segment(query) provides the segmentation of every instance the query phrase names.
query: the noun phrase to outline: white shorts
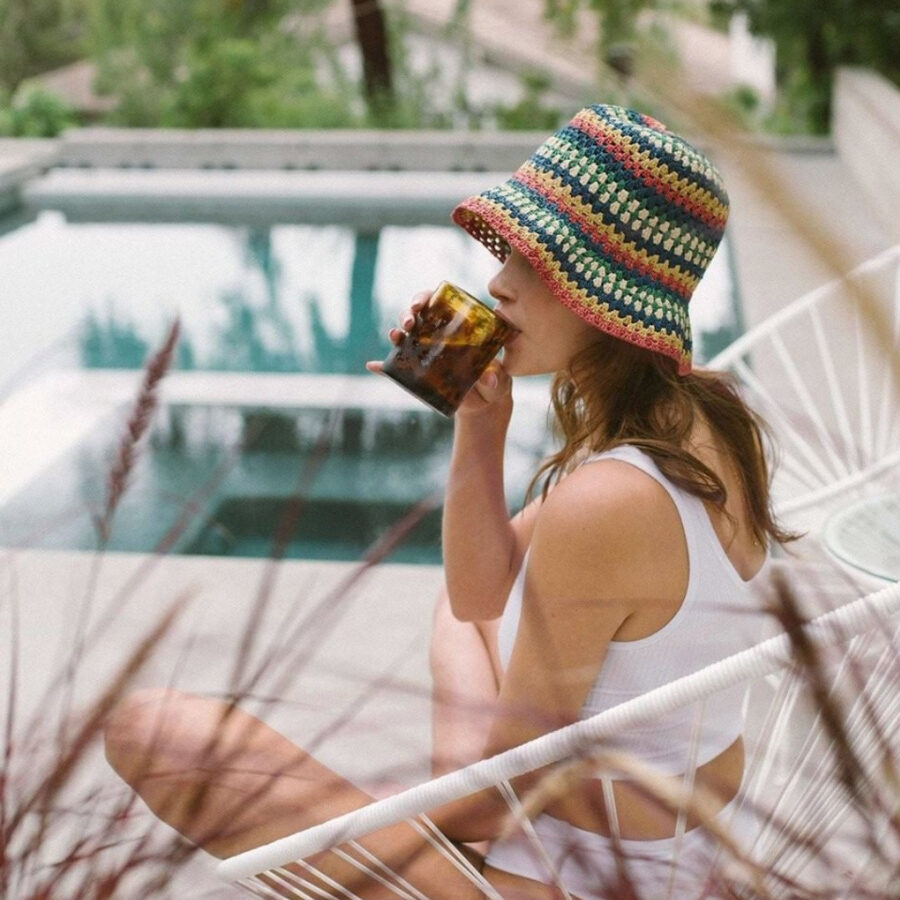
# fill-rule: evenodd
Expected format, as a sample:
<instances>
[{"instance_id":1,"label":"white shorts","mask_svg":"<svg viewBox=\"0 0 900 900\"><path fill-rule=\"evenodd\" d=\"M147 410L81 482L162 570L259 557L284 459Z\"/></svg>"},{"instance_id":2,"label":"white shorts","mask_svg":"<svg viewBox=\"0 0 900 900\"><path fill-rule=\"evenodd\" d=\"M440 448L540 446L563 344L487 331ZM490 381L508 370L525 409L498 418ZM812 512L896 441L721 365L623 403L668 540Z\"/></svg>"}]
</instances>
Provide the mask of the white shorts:
<instances>
[{"instance_id":1,"label":"white shorts","mask_svg":"<svg viewBox=\"0 0 900 900\"><path fill-rule=\"evenodd\" d=\"M547 815L540 815L532 823L549 859L550 867L536 849L533 840L521 830L510 838L493 843L485 862L497 869L545 883L554 883L554 871L566 889L581 900L596 900L623 895L620 885L627 879L639 900L687 900L718 897L716 860L721 866L729 859L726 851L717 854L717 844L703 828L696 828L686 833L682 840L677 865L672 864L676 850L675 837L656 840L620 840L618 853L612 839L574 826ZM753 817L738 807L738 801L733 800L716 815L739 847L748 847L758 825Z\"/></svg>"}]
</instances>

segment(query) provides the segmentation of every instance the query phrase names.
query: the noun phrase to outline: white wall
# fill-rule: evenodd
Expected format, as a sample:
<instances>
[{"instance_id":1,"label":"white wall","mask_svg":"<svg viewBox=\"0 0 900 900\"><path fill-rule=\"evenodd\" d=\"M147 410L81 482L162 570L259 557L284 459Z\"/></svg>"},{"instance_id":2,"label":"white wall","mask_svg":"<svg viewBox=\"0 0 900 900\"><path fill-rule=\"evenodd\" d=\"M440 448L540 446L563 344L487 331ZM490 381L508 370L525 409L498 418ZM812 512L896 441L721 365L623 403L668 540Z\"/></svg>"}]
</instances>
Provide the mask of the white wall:
<instances>
[{"instance_id":1,"label":"white wall","mask_svg":"<svg viewBox=\"0 0 900 900\"><path fill-rule=\"evenodd\" d=\"M900 109L900 90L884 78L870 70L854 68L839 69L835 84L832 125L832 136L838 154L872 209L895 242L900 241Z\"/></svg>"}]
</instances>

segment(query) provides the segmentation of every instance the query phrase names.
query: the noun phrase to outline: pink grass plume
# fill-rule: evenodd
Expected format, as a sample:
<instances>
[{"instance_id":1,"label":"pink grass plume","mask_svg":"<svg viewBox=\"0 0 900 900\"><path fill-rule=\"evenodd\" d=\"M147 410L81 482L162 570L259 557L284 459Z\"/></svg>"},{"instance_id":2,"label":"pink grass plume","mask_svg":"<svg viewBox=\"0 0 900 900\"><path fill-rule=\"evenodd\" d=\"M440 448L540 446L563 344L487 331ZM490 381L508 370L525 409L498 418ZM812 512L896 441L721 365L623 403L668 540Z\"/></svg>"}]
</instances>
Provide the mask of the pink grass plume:
<instances>
[{"instance_id":1,"label":"pink grass plume","mask_svg":"<svg viewBox=\"0 0 900 900\"><path fill-rule=\"evenodd\" d=\"M125 431L120 440L116 456L107 476L106 494L102 513L96 518L96 526L101 542L105 544L109 537L112 519L126 489L137 458L138 445L148 429L158 403L157 391L160 383L170 369L180 330L180 321L176 318L172 324L163 344L150 358L145 367L142 383L126 424Z\"/></svg>"}]
</instances>

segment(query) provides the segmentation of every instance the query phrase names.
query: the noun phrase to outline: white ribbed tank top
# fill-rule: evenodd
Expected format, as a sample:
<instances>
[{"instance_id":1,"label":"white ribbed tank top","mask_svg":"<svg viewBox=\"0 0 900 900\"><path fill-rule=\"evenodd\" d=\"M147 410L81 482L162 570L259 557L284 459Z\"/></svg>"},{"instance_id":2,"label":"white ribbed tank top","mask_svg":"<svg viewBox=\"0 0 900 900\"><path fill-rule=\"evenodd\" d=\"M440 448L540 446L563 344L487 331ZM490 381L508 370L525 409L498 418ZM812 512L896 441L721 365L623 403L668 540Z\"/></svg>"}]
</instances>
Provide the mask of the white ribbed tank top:
<instances>
[{"instance_id":1,"label":"white ribbed tank top","mask_svg":"<svg viewBox=\"0 0 900 900\"><path fill-rule=\"evenodd\" d=\"M672 498L681 519L687 546L689 577L684 600L674 616L656 632L639 640L610 642L601 668L579 714L582 720L746 648L760 640L762 623L760 592L767 575L768 560L750 582L742 580L721 545L702 501L668 481L650 457L634 446L621 446L588 457L582 465L607 458L628 462L656 480ZM670 713L605 745L638 757L664 774L678 774L687 770L690 739L695 726L696 708L688 707ZM697 762L700 766L725 750L742 732L746 686L740 685L714 694L705 703ZM519 621L528 559L527 552L502 614L498 638L500 659L504 668L508 665Z\"/></svg>"}]
</instances>

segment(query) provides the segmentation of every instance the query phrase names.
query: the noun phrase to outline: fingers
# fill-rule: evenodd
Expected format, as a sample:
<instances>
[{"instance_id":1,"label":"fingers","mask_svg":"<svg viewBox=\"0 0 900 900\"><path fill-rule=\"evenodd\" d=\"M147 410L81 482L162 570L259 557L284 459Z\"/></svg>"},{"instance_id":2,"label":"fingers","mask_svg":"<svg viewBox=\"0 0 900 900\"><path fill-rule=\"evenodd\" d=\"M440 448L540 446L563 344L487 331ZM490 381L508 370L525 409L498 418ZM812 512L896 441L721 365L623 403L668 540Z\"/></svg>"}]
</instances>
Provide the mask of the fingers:
<instances>
[{"instance_id":1,"label":"fingers","mask_svg":"<svg viewBox=\"0 0 900 900\"><path fill-rule=\"evenodd\" d=\"M491 404L508 397L511 392L512 379L499 361L493 360L474 386L473 391L477 394L478 398L486 404Z\"/></svg>"},{"instance_id":2,"label":"fingers","mask_svg":"<svg viewBox=\"0 0 900 900\"><path fill-rule=\"evenodd\" d=\"M427 304L432 294L428 291L422 291L415 294L400 327L393 327L388 330L388 337L392 345L399 345L408 331L415 325L415 317ZM376 360L366 362L365 366L368 371L377 374L381 374L383 370L383 362Z\"/></svg>"},{"instance_id":3,"label":"fingers","mask_svg":"<svg viewBox=\"0 0 900 900\"><path fill-rule=\"evenodd\" d=\"M510 376L498 360L493 360L483 374L479 380L480 389L485 393L499 396L508 393L511 387L512 380Z\"/></svg>"},{"instance_id":4,"label":"fingers","mask_svg":"<svg viewBox=\"0 0 900 900\"><path fill-rule=\"evenodd\" d=\"M416 316L427 304L431 296L431 292L426 291L415 294L408 310L399 328L396 327L389 329L388 335L391 342L395 345L399 344L407 332L414 326Z\"/></svg>"}]
</instances>

